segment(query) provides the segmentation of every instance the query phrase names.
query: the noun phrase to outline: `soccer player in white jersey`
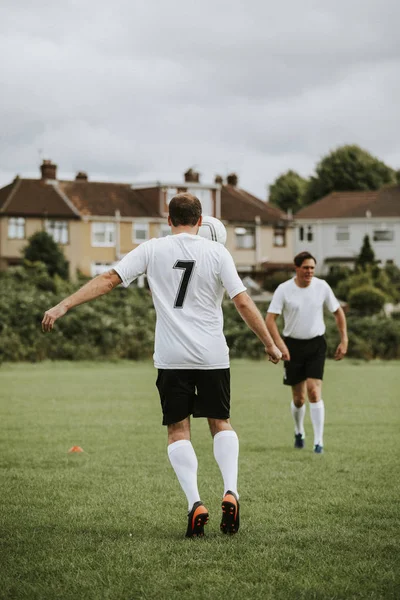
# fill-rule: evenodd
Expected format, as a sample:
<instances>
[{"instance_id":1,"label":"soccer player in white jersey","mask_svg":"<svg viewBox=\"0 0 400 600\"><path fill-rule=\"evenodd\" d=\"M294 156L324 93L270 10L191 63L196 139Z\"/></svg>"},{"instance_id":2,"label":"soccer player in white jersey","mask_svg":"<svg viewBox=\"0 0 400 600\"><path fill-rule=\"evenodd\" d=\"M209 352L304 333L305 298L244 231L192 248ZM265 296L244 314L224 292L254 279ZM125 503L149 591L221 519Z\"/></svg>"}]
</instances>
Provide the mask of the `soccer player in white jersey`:
<instances>
[{"instance_id":1,"label":"soccer player in white jersey","mask_svg":"<svg viewBox=\"0 0 400 600\"><path fill-rule=\"evenodd\" d=\"M295 426L295 448L304 448L304 430L305 402L307 394L310 405L310 412L314 433L314 452L318 454L323 453L323 437L325 414L324 403L322 397L322 383L326 353L325 328L323 310L325 305L334 315L341 339L335 353L335 360L340 360L346 355L348 344L346 320L343 310L327 282L314 276L316 260L309 252L302 252L294 258L296 276L278 286L273 296L266 318L266 324L277 346L281 350L284 363L284 384L292 386L291 411ZM283 340L279 333L276 320L281 313L284 321Z\"/></svg>"},{"instance_id":2,"label":"soccer player in white jersey","mask_svg":"<svg viewBox=\"0 0 400 600\"><path fill-rule=\"evenodd\" d=\"M239 447L238 438L230 423L230 386L229 353L223 332L222 298L226 289L243 319L264 344L269 360L276 364L283 355L274 343L265 323L238 275L231 255L223 245L197 236L202 221L200 201L192 194L185 193L176 195L170 202L168 222L173 235L145 242L125 256L112 270L93 279L76 292L45 313L42 323L42 331L51 331L55 321L73 307L107 293L120 284L127 286L141 274L146 273L157 316L155 339L154 363L158 371L157 383L163 415L163 424L167 426L169 459L188 501L188 516L187 537L203 536L209 513L200 499L197 481L197 458L190 440L190 417L207 417L213 440L214 455L221 472L224 484L221 527L223 533L236 533L239 528L239 508L237 484Z\"/></svg>"}]
</instances>

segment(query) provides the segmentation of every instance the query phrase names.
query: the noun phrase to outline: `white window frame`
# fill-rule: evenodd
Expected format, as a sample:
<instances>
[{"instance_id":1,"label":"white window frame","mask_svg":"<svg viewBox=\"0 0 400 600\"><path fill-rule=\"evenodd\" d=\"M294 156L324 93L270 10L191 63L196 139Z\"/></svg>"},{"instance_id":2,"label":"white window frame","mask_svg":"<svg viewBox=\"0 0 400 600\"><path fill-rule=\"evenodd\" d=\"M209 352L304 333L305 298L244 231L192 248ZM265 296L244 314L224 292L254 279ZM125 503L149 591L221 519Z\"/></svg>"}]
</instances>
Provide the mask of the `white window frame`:
<instances>
[{"instance_id":1,"label":"white window frame","mask_svg":"<svg viewBox=\"0 0 400 600\"><path fill-rule=\"evenodd\" d=\"M235 243L236 249L251 250L255 250L255 227L235 227Z\"/></svg>"},{"instance_id":2,"label":"white window frame","mask_svg":"<svg viewBox=\"0 0 400 600\"><path fill-rule=\"evenodd\" d=\"M213 214L213 202L212 191L211 189L195 188L188 188L188 193L189 193L195 196L200 200L202 207L202 215L216 216Z\"/></svg>"},{"instance_id":3,"label":"white window frame","mask_svg":"<svg viewBox=\"0 0 400 600\"><path fill-rule=\"evenodd\" d=\"M8 239L25 239L25 217L8 217Z\"/></svg>"},{"instance_id":4,"label":"white window frame","mask_svg":"<svg viewBox=\"0 0 400 600\"><path fill-rule=\"evenodd\" d=\"M148 240L149 240L149 223L135 222L137 223L133 223L132 232L132 237L133 243L138 244L140 244ZM141 237L137 236L138 232L140 232L144 233L144 237Z\"/></svg>"},{"instance_id":5,"label":"white window frame","mask_svg":"<svg viewBox=\"0 0 400 600\"><path fill-rule=\"evenodd\" d=\"M168 224L162 223L161 225L160 223L159 233L159 237L165 237L169 235L171 235L171 228Z\"/></svg>"},{"instance_id":6,"label":"white window frame","mask_svg":"<svg viewBox=\"0 0 400 600\"><path fill-rule=\"evenodd\" d=\"M314 240L314 230L312 225L308 225L305 231L305 239L308 243L312 243Z\"/></svg>"},{"instance_id":7,"label":"white window frame","mask_svg":"<svg viewBox=\"0 0 400 600\"><path fill-rule=\"evenodd\" d=\"M100 275L108 271L112 268L115 263L106 263L98 261L94 261L92 262L91 263L91 277L96 277L94 276Z\"/></svg>"},{"instance_id":8,"label":"white window frame","mask_svg":"<svg viewBox=\"0 0 400 600\"><path fill-rule=\"evenodd\" d=\"M341 225L336 227L335 238L337 243L342 243L349 242L350 240L350 229L348 225Z\"/></svg>"},{"instance_id":9,"label":"white window frame","mask_svg":"<svg viewBox=\"0 0 400 600\"><path fill-rule=\"evenodd\" d=\"M48 234L52 236L53 240L57 243L63 245L69 245L69 226L68 221L64 220L57 220L49 219L45 221L45 229Z\"/></svg>"},{"instance_id":10,"label":"white window frame","mask_svg":"<svg viewBox=\"0 0 400 600\"><path fill-rule=\"evenodd\" d=\"M91 243L92 247L115 247L116 243L116 224L112 222L93 221L91 224ZM100 241L94 237L103 233L104 235L104 241Z\"/></svg>"}]
</instances>

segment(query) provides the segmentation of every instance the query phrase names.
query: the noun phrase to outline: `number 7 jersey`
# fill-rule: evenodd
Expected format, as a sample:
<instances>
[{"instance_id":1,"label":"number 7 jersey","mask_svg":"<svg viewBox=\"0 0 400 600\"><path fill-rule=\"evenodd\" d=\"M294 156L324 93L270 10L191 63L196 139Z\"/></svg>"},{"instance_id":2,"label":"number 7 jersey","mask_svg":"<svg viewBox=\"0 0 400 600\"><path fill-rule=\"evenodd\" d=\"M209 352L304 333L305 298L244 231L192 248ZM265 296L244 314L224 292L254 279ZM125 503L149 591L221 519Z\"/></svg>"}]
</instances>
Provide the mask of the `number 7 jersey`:
<instances>
[{"instance_id":1,"label":"number 7 jersey","mask_svg":"<svg viewBox=\"0 0 400 600\"><path fill-rule=\"evenodd\" d=\"M231 298L246 290L238 274L231 255L223 245L192 234L181 233L157 239L152 239L143 243L124 257L114 268L122 280L122 284L125 288L141 274L146 274L151 291L157 317L155 336L154 364L157 369L220 369L229 367L229 352L223 332L223 317L221 305L225 289Z\"/></svg>"}]
</instances>

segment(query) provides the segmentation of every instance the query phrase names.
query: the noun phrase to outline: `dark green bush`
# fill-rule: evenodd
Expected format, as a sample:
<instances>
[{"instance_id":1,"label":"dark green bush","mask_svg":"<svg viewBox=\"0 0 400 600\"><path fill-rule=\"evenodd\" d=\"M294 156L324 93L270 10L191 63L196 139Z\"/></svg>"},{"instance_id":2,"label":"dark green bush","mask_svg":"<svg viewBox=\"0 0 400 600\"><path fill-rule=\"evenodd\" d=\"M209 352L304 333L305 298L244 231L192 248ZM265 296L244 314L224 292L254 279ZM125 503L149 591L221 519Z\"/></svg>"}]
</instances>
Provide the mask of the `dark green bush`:
<instances>
[{"instance_id":1,"label":"dark green bush","mask_svg":"<svg viewBox=\"0 0 400 600\"><path fill-rule=\"evenodd\" d=\"M155 312L149 291L132 287L127 289L118 288L111 293L74 309L56 323L54 330L49 334L42 334L40 325L45 311L78 288L83 283L73 284L56 277L51 279L49 284L41 267L25 269L19 267L0 274L0 361L23 361L100 359L117 359L122 358L136 360L151 358L153 351L155 319ZM365 359L382 358L387 359L400 358L400 320L383 316L361 317L351 312L348 316L349 342L348 356ZM263 345L243 321L230 300L226 300L223 305L224 317L224 330L232 358L264 358L265 354ZM328 356L332 357L339 342L339 336L333 316L329 312L326 317L327 328ZM268 303L257 305L264 317L267 311ZM282 331L281 318L277 323Z\"/></svg>"},{"instance_id":2,"label":"dark green bush","mask_svg":"<svg viewBox=\"0 0 400 600\"><path fill-rule=\"evenodd\" d=\"M323 277L332 288L336 289L340 283L346 280L351 276L352 272L349 267L343 266L339 266L333 265L327 275Z\"/></svg>"},{"instance_id":3,"label":"dark green bush","mask_svg":"<svg viewBox=\"0 0 400 600\"><path fill-rule=\"evenodd\" d=\"M367 316L379 313L382 310L386 300L385 294L379 289L370 285L366 285L351 290L348 297L351 310L363 316Z\"/></svg>"},{"instance_id":4,"label":"dark green bush","mask_svg":"<svg viewBox=\"0 0 400 600\"><path fill-rule=\"evenodd\" d=\"M379 315L367 317L361 317L350 313L347 316L347 322L349 342L348 356L354 358L359 358L367 360L378 358L385 359L396 359L400 358L400 321L394 320L383 315ZM328 346L328 357L333 358L335 351L340 340L333 314L328 313L325 319L327 327L326 334Z\"/></svg>"},{"instance_id":5,"label":"dark green bush","mask_svg":"<svg viewBox=\"0 0 400 600\"><path fill-rule=\"evenodd\" d=\"M266 275L263 284L263 288L268 291L274 292L279 285L292 277L294 274L286 271L277 271L268 275Z\"/></svg>"},{"instance_id":6,"label":"dark green bush","mask_svg":"<svg viewBox=\"0 0 400 600\"><path fill-rule=\"evenodd\" d=\"M128 289L118 288L111 293L74 309L57 322L53 331L49 334L42 334L40 325L45 311L76 290L80 286L53 277L53 290L43 289L43 274L39 265L37 271L33 267L27 270L19 267L0 275L0 361L11 360L39 361L46 359L65 359L72 360L106 358L125 358L146 359L153 354L155 314L149 291L133 287Z\"/></svg>"}]
</instances>

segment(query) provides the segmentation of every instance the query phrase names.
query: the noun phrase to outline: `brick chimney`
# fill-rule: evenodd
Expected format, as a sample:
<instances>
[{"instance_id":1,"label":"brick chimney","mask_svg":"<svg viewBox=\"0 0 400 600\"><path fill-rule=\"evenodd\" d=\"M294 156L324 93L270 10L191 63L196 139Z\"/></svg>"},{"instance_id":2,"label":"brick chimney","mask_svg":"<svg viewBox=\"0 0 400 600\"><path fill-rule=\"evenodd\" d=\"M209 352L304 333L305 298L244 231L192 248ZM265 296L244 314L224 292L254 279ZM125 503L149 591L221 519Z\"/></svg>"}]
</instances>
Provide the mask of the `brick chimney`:
<instances>
[{"instance_id":1,"label":"brick chimney","mask_svg":"<svg viewBox=\"0 0 400 600\"><path fill-rule=\"evenodd\" d=\"M237 174L233 173L232 173L227 176L227 184L236 187L238 184L238 178Z\"/></svg>"},{"instance_id":2,"label":"brick chimney","mask_svg":"<svg viewBox=\"0 0 400 600\"><path fill-rule=\"evenodd\" d=\"M77 181L88 181L88 176L86 172L80 171L79 171L76 176L75 179Z\"/></svg>"},{"instance_id":3,"label":"brick chimney","mask_svg":"<svg viewBox=\"0 0 400 600\"><path fill-rule=\"evenodd\" d=\"M214 180L215 184L218 184L222 185L223 183L223 177L219 175L216 175Z\"/></svg>"},{"instance_id":4,"label":"brick chimney","mask_svg":"<svg viewBox=\"0 0 400 600\"><path fill-rule=\"evenodd\" d=\"M53 161L44 159L40 168L41 170L41 176L42 180L56 180L57 178L57 165L52 163L52 162Z\"/></svg>"},{"instance_id":5,"label":"brick chimney","mask_svg":"<svg viewBox=\"0 0 400 600\"><path fill-rule=\"evenodd\" d=\"M184 178L186 183L200 183L200 174L192 169L193 168L189 168L184 174Z\"/></svg>"}]
</instances>

